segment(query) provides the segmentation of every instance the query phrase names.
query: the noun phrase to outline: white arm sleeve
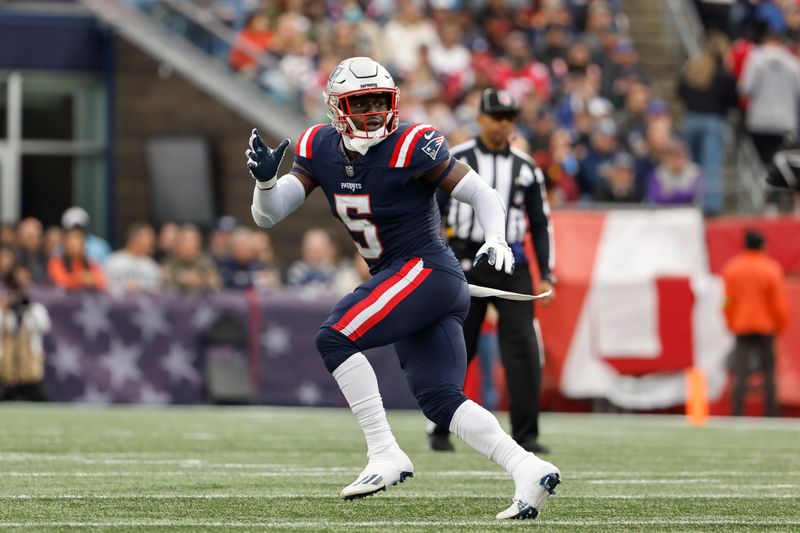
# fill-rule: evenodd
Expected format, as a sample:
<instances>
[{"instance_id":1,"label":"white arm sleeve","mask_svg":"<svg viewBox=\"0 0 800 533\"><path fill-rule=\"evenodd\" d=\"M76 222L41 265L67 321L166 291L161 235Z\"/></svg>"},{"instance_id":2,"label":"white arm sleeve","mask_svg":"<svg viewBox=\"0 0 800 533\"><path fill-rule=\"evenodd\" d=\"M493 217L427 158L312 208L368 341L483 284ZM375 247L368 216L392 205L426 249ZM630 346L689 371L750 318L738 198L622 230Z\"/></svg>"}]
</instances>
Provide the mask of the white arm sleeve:
<instances>
[{"instance_id":1,"label":"white arm sleeve","mask_svg":"<svg viewBox=\"0 0 800 533\"><path fill-rule=\"evenodd\" d=\"M272 227L302 205L306 198L305 189L297 177L287 173L279 179L275 187L265 190L254 187L253 201L251 211L254 221L259 227L266 228Z\"/></svg>"},{"instance_id":2,"label":"white arm sleeve","mask_svg":"<svg viewBox=\"0 0 800 533\"><path fill-rule=\"evenodd\" d=\"M451 193L452 197L473 207L477 218L483 229L487 240L492 236L496 236L505 242L506 208L500 196L495 189L489 186L472 168L456 185Z\"/></svg>"}]
</instances>

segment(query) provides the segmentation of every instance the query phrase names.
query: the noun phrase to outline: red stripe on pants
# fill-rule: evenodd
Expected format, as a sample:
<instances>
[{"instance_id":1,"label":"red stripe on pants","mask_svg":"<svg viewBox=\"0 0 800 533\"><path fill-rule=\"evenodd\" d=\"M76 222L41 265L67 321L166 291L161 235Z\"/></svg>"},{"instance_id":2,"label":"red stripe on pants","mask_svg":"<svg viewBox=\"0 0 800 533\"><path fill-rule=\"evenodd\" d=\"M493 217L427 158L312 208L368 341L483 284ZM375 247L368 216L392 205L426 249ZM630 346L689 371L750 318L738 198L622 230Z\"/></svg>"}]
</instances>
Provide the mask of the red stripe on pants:
<instances>
[{"instance_id":1,"label":"red stripe on pants","mask_svg":"<svg viewBox=\"0 0 800 533\"><path fill-rule=\"evenodd\" d=\"M396 273L377 286L370 294L348 310L341 319L331 326L331 328L341 332L348 324L354 320L357 315L374 303L387 291L394 285L405 277L408 273L421 258L412 258Z\"/></svg>"},{"instance_id":2,"label":"red stripe on pants","mask_svg":"<svg viewBox=\"0 0 800 533\"><path fill-rule=\"evenodd\" d=\"M398 304L424 281L430 273L432 269L428 268L423 268L419 275L385 305L377 312L351 334L347 337L354 341L363 336L370 329L388 315Z\"/></svg>"}]
</instances>

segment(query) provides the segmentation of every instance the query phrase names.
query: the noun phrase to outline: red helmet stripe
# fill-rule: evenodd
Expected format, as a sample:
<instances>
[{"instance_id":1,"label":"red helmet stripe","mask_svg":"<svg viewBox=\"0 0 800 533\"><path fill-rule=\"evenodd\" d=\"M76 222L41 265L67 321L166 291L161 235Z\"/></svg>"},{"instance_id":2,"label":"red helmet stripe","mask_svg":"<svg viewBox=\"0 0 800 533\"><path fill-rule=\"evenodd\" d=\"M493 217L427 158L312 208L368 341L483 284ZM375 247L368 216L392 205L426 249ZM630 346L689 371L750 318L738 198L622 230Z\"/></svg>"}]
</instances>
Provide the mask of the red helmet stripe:
<instances>
[{"instance_id":1,"label":"red helmet stripe","mask_svg":"<svg viewBox=\"0 0 800 533\"><path fill-rule=\"evenodd\" d=\"M318 124L306 130L300 137L297 143L296 150L297 155L305 158L312 159L312 151L313 141L316 134L325 124Z\"/></svg>"},{"instance_id":2,"label":"red helmet stripe","mask_svg":"<svg viewBox=\"0 0 800 533\"><path fill-rule=\"evenodd\" d=\"M432 125L426 124L418 124L406 130L398 140L389 164L390 167L401 168L409 166L411 159L411 155L418 140L425 132L436 129Z\"/></svg>"}]
</instances>

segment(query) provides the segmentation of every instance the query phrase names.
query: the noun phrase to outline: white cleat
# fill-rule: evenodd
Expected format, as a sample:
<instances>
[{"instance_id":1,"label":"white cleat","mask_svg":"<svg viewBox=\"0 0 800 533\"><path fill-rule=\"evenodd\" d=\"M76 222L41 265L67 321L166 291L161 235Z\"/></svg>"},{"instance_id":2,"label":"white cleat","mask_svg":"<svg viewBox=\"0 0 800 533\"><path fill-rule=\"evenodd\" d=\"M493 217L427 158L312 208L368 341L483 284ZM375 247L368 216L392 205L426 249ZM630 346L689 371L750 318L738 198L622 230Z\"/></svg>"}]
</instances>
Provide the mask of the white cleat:
<instances>
[{"instance_id":1,"label":"white cleat","mask_svg":"<svg viewBox=\"0 0 800 533\"><path fill-rule=\"evenodd\" d=\"M342 490L340 495L345 501L370 496L400 482L401 484L408 478L413 477L413 466L407 455L397 447L396 449L376 455L370 459L368 464L355 481Z\"/></svg>"},{"instance_id":2,"label":"white cleat","mask_svg":"<svg viewBox=\"0 0 800 533\"><path fill-rule=\"evenodd\" d=\"M531 466L527 468L517 485L517 489L511 507L497 514L496 520L521 519L536 519L550 495L555 494L555 488L560 482L560 472L558 468L551 464L536 457L531 454Z\"/></svg>"}]
</instances>

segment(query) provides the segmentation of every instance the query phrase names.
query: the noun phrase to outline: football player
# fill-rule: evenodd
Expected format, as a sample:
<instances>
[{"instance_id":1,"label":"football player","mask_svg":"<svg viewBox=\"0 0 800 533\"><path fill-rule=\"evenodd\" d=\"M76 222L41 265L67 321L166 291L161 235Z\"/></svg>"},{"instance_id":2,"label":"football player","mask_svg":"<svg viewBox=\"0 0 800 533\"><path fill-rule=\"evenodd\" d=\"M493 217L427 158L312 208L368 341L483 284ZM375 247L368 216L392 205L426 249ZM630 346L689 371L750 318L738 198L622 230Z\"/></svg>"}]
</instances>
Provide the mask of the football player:
<instances>
[{"instance_id":1,"label":"football player","mask_svg":"<svg viewBox=\"0 0 800 533\"><path fill-rule=\"evenodd\" d=\"M251 211L256 224L269 229L297 209L317 186L323 191L336 218L345 225L374 276L338 302L316 335L316 344L326 366L338 384L366 437L368 464L355 481L340 492L344 500L368 496L413 476L413 464L397 443L388 423L374 371L362 351L393 343L412 390L426 418L446 426L471 447L506 469L516 485L512 506L496 515L498 519L534 519L561 479L558 468L521 448L501 427L494 415L462 395L467 356L461 327L469 309L470 294L461 266L440 236L440 222L434 196L437 186L446 189L453 197L473 207L487 238L474 260L486 261L499 272L512 273L515 259L505 240L505 208L498 194L467 165L450 157L445 137L431 125L398 122L398 88L384 67L367 56L345 59L331 72L324 94L331 123L310 127L298 139L291 172L279 178L276 173L289 142L288 138L271 150L253 129L246 163L256 182Z\"/></svg>"}]
</instances>

